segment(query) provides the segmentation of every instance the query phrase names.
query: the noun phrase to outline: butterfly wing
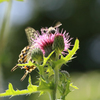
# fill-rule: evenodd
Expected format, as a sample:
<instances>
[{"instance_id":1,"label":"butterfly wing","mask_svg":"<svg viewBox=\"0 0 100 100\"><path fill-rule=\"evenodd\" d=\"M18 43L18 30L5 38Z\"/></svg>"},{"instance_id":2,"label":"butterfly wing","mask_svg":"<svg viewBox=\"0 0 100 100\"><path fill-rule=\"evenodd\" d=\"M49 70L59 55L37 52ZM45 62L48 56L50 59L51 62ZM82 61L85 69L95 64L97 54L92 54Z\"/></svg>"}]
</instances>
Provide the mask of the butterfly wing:
<instances>
[{"instance_id":1,"label":"butterfly wing","mask_svg":"<svg viewBox=\"0 0 100 100\"><path fill-rule=\"evenodd\" d=\"M33 28L29 27L28 26L25 30L29 44L29 46L31 46L33 41L33 38L34 40L37 34L37 31Z\"/></svg>"},{"instance_id":2,"label":"butterfly wing","mask_svg":"<svg viewBox=\"0 0 100 100\"><path fill-rule=\"evenodd\" d=\"M23 66L18 66L18 64L24 64L27 63L27 54L29 50L29 46L27 46L23 48L19 56L18 63L17 65L12 68L11 71L15 71L18 67L22 67Z\"/></svg>"},{"instance_id":3,"label":"butterfly wing","mask_svg":"<svg viewBox=\"0 0 100 100\"><path fill-rule=\"evenodd\" d=\"M31 66L18 66L18 64L22 64L28 63L27 56L29 55L27 55L29 51L30 47L29 49L29 46L25 46L27 47L24 47L19 56L18 63L17 65L12 68L11 71L14 71L19 67L22 69L26 69L25 73L21 79L21 81L23 81L27 75L27 74L32 72L36 67L33 65ZM29 60L33 62L34 64L34 62L31 58L31 56Z\"/></svg>"},{"instance_id":4,"label":"butterfly wing","mask_svg":"<svg viewBox=\"0 0 100 100\"><path fill-rule=\"evenodd\" d=\"M27 75L29 73L37 67L34 66L18 66L18 64L23 64L28 63L28 61L32 61L33 63L35 62L31 59L31 55L30 48L32 46L33 38L34 40L37 34L36 30L33 28L29 27L25 29L25 30L29 44L29 45L23 48L19 56L18 63L17 65L12 68L11 71L14 71L19 67L22 69L26 69L26 71L22 78L21 79L22 82Z\"/></svg>"},{"instance_id":5,"label":"butterfly wing","mask_svg":"<svg viewBox=\"0 0 100 100\"><path fill-rule=\"evenodd\" d=\"M34 43L34 39L35 39L37 35L37 31L33 28L29 27L28 26L25 30L29 44L29 47L33 47L33 48L35 47L31 44ZM27 60L28 62L31 58L31 50L30 48L27 54Z\"/></svg>"}]
</instances>

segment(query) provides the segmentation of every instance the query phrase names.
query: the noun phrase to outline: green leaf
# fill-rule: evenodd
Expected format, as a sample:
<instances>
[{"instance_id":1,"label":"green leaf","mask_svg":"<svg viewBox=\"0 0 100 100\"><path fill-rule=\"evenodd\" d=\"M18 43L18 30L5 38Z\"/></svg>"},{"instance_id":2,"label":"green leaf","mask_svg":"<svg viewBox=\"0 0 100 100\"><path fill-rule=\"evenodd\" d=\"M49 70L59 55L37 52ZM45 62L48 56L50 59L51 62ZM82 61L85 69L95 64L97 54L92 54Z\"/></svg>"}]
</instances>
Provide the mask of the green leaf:
<instances>
[{"instance_id":1,"label":"green leaf","mask_svg":"<svg viewBox=\"0 0 100 100\"><path fill-rule=\"evenodd\" d=\"M29 74L29 80L28 78L29 85L32 85L31 80L31 76Z\"/></svg>"},{"instance_id":2,"label":"green leaf","mask_svg":"<svg viewBox=\"0 0 100 100\"><path fill-rule=\"evenodd\" d=\"M71 84L69 85L75 89L80 89L78 87L73 85L73 83L69 83Z\"/></svg>"},{"instance_id":3,"label":"green leaf","mask_svg":"<svg viewBox=\"0 0 100 100\"><path fill-rule=\"evenodd\" d=\"M28 80L29 84L27 88L27 89L35 92L36 91L37 93L37 86L33 85L32 86L31 80L31 76L29 74L29 79ZM30 91L30 93L31 93L31 92Z\"/></svg>"},{"instance_id":4,"label":"green leaf","mask_svg":"<svg viewBox=\"0 0 100 100\"><path fill-rule=\"evenodd\" d=\"M28 89L20 90L16 90L16 92L13 88L12 84L10 82L8 85L8 91L7 89L5 93L0 93L0 97L7 96L11 96L12 97L13 96L22 95L34 93L39 92L38 89L37 91L38 86L34 85L31 84L31 77L29 75L29 84L27 88Z\"/></svg>"},{"instance_id":5,"label":"green leaf","mask_svg":"<svg viewBox=\"0 0 100 100\"><path fill-rule=\"evenodd\" d=\"M16 64L19 66L32 66L37 64L31 62L30 60L28 63L22 64Z\"/></svg>"},{"instance_id":6,"label":"green leaf","mask_svg":"<svg viewBox=\"0 0 100 100\"><path fill-rule=\"evenodd\" d=\"M47 72L48 73L48 77L52 76L53 74L54 76L54 72L52 68L50 68L52 67L48 65L46 73Z\"/></svg>"},{"instance_id":7,"label":"green leaf","mask_svg":"<svg viewBox=\"0 0 100 100\"><path fill-rule=\"evenodd\" d=\"M61 97L61 99L64 99L66 95L67 97L68 93L72 92L70 90L70 80L68 78L67 82L63 83L60 84L62 85L58 85L58 89L60 93Z\"/></svg>"},{"instance_id":8,"label":"green leaf","mask_svg":"<svg viewBox=\"0 0 100 100\"><path fill-rule=\"evenodd\" d=\"M40 81L39 85L38 90L48 90L49 89L49 85L50 84L46 83L46 81L41 78L40 77Z\"/></svg>"},{"instance_id":9,"label":"green leaf","mask_svg":"<svg viewBox=\"0 0 100 100\"><path fill-rule=\"evenodd\" d=\"M75 89L79 89L77 87L72 84L69 78L68 72L64 71L63 71L59 74L61 75L60 78L58 88L59 91L62 99L66 98L64 97L66 96L71 92L70 87L74 88Z\"/></svg>"},{"instance_id":10,"label":"green leaf","mask_svg":"<svg viewBox=\"0 0 100 100\"><path fill-rule=\"evenodd\" d=\"M69 88L70 84L70 80L68 80L66 86L66 90L65 95L66 97L68 93L71 92Z\"/></svg>"},{"instance_id":11,"label":"green leaf","mask_svg":"<svg viewBox=\"0 0 100 100\"><path fill-rule=\"evenodd\" d=\"M37 90L42 92L40 93L42 94L46 92L51 92L54 88L54 84L51 82L47 83L46 81L41 78L40 79L39 88L38 86Z\"/></svg>"},{"instance_id":12,"label":"green leaf","mask_svg":"<svg viewBox=\"0 0 100 100\"><path fill-rule=\"evenodd\" d=\"M70 52L70 50L68 50L69 54L63 59L67 61L68 61L72 59L73 56L79 48L79 40L77 39L76 38L75 43L73 48Z\"/></svg>"},{"instance_id":13,"label":"green leaf","mask_svg":"<svg viewBox=\"0 0 100 100\"><path fill-rule=\"evenodd\" d=\"M43 64L44 67L45 65L46 64L48 60L54 52L53 50L49 55L48 57L44 57Z\"/></svg>"}]
</instances>

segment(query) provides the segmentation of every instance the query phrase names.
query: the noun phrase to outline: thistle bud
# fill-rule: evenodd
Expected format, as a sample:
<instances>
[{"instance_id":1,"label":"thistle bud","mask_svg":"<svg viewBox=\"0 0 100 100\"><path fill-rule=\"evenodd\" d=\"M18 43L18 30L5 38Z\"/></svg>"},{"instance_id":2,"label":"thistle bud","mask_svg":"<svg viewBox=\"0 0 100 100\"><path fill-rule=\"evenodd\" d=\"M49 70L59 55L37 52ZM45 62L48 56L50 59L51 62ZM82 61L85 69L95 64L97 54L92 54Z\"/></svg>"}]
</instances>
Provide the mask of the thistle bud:
<instances>
[{"instance_id":1,"label":"thistle bud","mask_svg":"<svg viewBox=\"0 0 100 100\"><path fill-rule=\"evenodd\" d=\"M64 49L64 45L65 47L64 43L64 39L62 34L58 34L60 35L56 35L54 39L54 41L52 47L53 50L56 50L56 52L62 52Z\"/></svg>"},{"instance_id":2,"label":"thistle bud","mask_svg":"<svg viewBox=\"0 0 100 100\"><path fill-rule=\"evenodd\" d=\"M34 48L31 54L32 59L35 61L39 61L39 62L43 60L43 51L42 53L41 49L37 48Z\"/></svg>"}]
</instances>

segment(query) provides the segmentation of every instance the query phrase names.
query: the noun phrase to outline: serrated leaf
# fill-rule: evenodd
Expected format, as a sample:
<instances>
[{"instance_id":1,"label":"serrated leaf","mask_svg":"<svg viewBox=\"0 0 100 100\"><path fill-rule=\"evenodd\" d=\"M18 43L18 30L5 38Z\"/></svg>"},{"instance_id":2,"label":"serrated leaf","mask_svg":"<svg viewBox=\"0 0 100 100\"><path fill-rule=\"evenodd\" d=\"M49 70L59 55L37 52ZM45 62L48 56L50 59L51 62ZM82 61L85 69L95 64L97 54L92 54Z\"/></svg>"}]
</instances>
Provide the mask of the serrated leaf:
<instances>
[{"instance_id":1,"label":"serrated leaf","mask_svg":"<svg viewBox=\"0 0 100 100\"><path fill-rule=\"evenodd\" d=\"M58 85L58 89L60 93L62 99L66 97L65 96L69 95L67 94L71 92L70 89L70 80L68 78L67 82L63 83L60 84L62 85Z\"/></svg>"},{"instance_id":2,"label":"serrated leaf","mask_svg":"<svg viewBox=\"0 0 100 100\"><path fill-rule=\"evenodd\" d=\"M45 65L48 60L54 52L53 50L49 55L48 57L44 57L43 63L43 67Z\"/></svg>"},{"instance_id":3,"label":"serrated leaf","mask_svg":"<svg viewBox=\"0 0 100 100\"><path fill-rule=\"evenodd\" d=\"M48 89L48 85L45 80L44 81L41 77L39 85L38 90L43 90Z\"/></svg>"},{"instance_id":4,"label":"serrated leaf","mask_svg":"<svg viewBox=\"0 0 100 100\"><path fill-rule=\"evenodd\" d=\"M48 92L48 85L41 77L40 80L39 87L36 89L39 91L40 91L39 97L40 96L46 92L47 90Z\"/></svg>"},{"instance_id":5,"label":"serrated leaf","mask_svg":"<svg viewBox=\"0 0 100 100\"><path fill-rule=\"evenodd\" d=\"M51 91L53 86L51 82L47 83L46 81L41 78L40 81L38 89L38 91L42 91L47 92Z\"/></svg>"},{"instance_id":6,"label":"serrated leaf","mask_svg":"<svg viewBox=\"0 0 100 100\"><path fill-rule=\"evenodd\" d=\"M63 59L68 61L69 60L70 60L79 48L79 40L77 39L76 38L74 46L72 50L68 50L69 54Z\"/></svg>"},{"instance_id":7,"label":"serrated leaf","mask_svg":"<svg viewBox=\"0 0 100 100\"><path fill-rule=\"evenodd\" d=\"M52 68L50 68L52 67L48 65L46 73L47 72L48 73L48 77L52 76L53 74L54 76L54 72Z\"/></svg>"},{"instance_id":8,"label":"serrated leaf","mask_svg":"<svg viewBox=\"0 0 100 100\"><path fill-rule=\"evenodd\" d=\"M8 86L8 90L6 90L7 95L8 94L11 94L15 92L11 83L10 82Z\"/></svg>"},{"instance_id":9,"label":"serrated leaf","mask_svg":"<svg viewBox=\"0 0 100 100\"><path fill-rule=\"evenodd\" d=\"M27 88L28 90L32 90L33 91L34 89L34 92L37 91L37 87L38 86L32 85L31 80L31 76L29 74L29 79L28 80L29 84Z\"/></svg>"},{"instance_id":10,"label":"serrated leaf","mask_svg":"<svg viewBox=\"0 0 100 100\"><path fill-rule=\"evenodd\" d=\"M16 92L13 88L12 84L10 82L8 85L8 91L7 89L5 93L0 93L0 97L6 96L10 96L13 97L11 96L24 95L38 92L41 92L37 90L38 86L36 85L32 85L31 82L31 77L29 77L29 84L27 88L27 89L22 90L18 90L17 88Z\"/></svg>"}]
</instances>

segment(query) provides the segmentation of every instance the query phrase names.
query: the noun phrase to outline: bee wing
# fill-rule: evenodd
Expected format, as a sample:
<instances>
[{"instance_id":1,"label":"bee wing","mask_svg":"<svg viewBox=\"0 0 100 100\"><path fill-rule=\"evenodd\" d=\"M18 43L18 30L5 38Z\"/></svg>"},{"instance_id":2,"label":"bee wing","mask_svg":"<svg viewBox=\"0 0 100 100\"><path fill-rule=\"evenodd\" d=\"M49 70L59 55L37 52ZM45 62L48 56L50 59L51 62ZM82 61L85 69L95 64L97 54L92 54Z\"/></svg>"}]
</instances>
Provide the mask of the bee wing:
<instances>
[{"instance_id":1,"label":"bee wing","mask_svg":"<svg viewBox=\"0 0 100 100\"><path fill-rule=\"evenodd\" d=\"M59 27L63 24L61 22L57 22L54 27L55 28Z\"/></svg>"},{"instance_id":2,"label":"bee wing","mask_svg":"<svg viewBox=\"0 0 100 100\"><path fill-rule=\"evenodd\" d=\"M32 39L36 39L35 38L37 34L37 31L33 28L29 27L28 26L25 30L29 44L30 47L32 44Z\"/></svg>"}]
</instances>

